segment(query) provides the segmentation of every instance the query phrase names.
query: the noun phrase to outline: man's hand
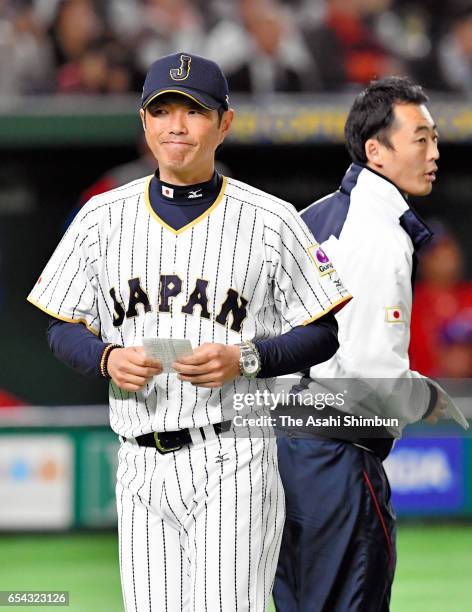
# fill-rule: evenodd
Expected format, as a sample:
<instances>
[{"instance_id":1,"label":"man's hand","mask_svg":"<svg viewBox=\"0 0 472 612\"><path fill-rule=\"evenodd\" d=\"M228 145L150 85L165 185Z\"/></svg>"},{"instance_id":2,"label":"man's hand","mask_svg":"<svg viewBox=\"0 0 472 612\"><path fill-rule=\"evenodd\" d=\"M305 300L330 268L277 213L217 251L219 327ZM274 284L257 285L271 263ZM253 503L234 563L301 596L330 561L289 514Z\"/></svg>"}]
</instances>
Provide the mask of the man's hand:
<instances>
[{"instance_id":1,"label":"man's hand","mask_svg":"<svg viewBox=\"0 0 472 612\"><path fill-rule=\"evenodd\" d=\"M465 430L469 429L469 424L460 409L456 405L454 401L444 389L435 381L431 379L427 379L427 382L431 389L432 394L437 395L436 401L433 408L429 414L422 418L426 421L432 424L437 424L440 419L453 419Z\"/></svg>"},{"instance_id":2,"label":"man's hand","mask_svg":"<svg viewBox=\"0 0 472 612\"><path fill-rule=\"evenodd\" d=\"M134 346L126 348L117 348L112 350L108 358L107 369L114 383L124 390L133 392L142 389L151 377L158 375L162 372L162 366L160 361L152 359L146 356L145 349L141 346Z\"/></svg>"},{"instance_id":3,"label":"man's hand","mask_svg":"<svg viewBox=\"0 0 472 612\"><path fill-rule=\"evenodd\" d=\"M178 373L178 379L189 382L196 386L208 388L218 388L231 381L240 375L239 361L240 357L240 347L236 345L228 345L213 343L205 343L200 346L190 355L181 358L171 365Z\"/></svg>"},{"instance_id":4,"label":"man's hand","mask_svg":"<svg viewBox=\"0 0 472 612\"><path fill-rule=\"evenodd\" d=\"M440 384L431 378L427 378L428 385L434 388L434 392L438 395L436 402L432 411L427 417L423 417L425 421L435 424L441 419L452 419L462 427L462 429L469 429L469 424L467 420L455 403L451 396L442 388Z\"/></svg>"},{"instance_id":5,"label":"man's hand","mask_svg":"<svg viewBox=\"0 0 472 612\"><path fill-rule=\"evenodd\" d=\"M432 411L425 419L428 423L433 424L437 424L439 420L449 418L447 414L447 401L443 394L438 394L437 400L434 407Z\"/></svg>"}]
</instances>

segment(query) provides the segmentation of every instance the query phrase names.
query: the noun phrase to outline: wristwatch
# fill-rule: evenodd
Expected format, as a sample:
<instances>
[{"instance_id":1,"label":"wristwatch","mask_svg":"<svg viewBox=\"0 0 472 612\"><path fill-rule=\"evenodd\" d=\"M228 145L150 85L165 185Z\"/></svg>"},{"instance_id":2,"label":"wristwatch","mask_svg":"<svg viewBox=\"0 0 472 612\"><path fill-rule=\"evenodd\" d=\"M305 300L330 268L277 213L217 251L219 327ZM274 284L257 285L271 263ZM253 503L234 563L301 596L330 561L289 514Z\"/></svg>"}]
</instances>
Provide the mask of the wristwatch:
<instances>
[{"instance_id":1,"label":"wristwatch","mask_svg":"<svg viewBox=\"0 0 472 612\"><path fill-rule=\"evenodd\" d=\"M247 341L239 344L240 348L240 359L239 363L240 367L240 374L247 379L255 379L261 368L261 362L259 353L256 347L252 342Z\"/></svg>"}]
</instances>

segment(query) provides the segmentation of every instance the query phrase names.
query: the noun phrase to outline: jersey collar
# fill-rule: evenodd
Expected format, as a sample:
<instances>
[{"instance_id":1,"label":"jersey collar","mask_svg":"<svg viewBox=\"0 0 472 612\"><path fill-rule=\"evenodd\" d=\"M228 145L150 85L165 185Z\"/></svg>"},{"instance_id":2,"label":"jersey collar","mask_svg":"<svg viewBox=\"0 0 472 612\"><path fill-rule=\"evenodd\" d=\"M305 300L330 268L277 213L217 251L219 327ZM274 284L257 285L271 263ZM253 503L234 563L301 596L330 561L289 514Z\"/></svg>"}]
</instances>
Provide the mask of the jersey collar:
<instances>
[{"instance_id":1,"label":"jersey collar","mask_svg":"<svg viewBox=\"0 0 472 612\"><path fill-rule=\"evenodd\" d=\"M159 196L165 201L169 203L174 203L180 205L192 205L197 204L202 200L212 195L216 198L219 191L219 177L216 170L210 180L197 184L182 186L178 186L162 181L159 176L159 171L156 169L155 177L157 181L157 188Z\"/></svg>"},{"instance_id":2,"label":"jersey collar","mask_svg":"<svg viewBox=\"0 0 472 612\"><path fill-rule=\"evenodd\" d=\"M154 210L151 204L150 197L150 187L151 181L155 175L151 175L146 182L144 193L145 204L150 215L153 218L165 229L177 236L196 225L205 218L219 205L223 198L226 189L227 181L226 177L222 177L222 183L221 188L214 201L202 214L191 222L176 230L165 222ZM191 200L191 204L195 204L195 200ZM184 189L188 190L188 186ZM215 175L217 177L216 172Z\"/></svg>"},{"instance_id":3,"label":"jersey collar","mask_svg":"<svg viewBox=\"0 0 472 612\"><path fill-rule=\"evenodd\" d=\"M411 206L407 198L391 180L367 166L360 164L352 163L342 180L341 191L349 195L356 184L361 174L366 171L370 173L370 183L369 188L378 193L387 197L390 205L383 208L384 212L397 219L400 225L409 236L412 241L415 251L419 249L432 238L433 234L431 230L420 216Z\"/></svg>"}]
</instances>

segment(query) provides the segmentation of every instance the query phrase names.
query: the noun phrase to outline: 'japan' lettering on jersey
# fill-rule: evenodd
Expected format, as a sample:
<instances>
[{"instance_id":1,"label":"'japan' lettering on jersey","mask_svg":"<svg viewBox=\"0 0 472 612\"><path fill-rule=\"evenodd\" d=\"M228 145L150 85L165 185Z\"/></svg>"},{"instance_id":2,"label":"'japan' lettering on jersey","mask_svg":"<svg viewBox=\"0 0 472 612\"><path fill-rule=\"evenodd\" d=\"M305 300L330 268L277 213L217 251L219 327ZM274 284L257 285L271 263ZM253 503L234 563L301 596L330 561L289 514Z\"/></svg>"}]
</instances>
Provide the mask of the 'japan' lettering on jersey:
<instances>
[{"instance_id":1,"label":"'japan' lettering on jersey","mask_svg":"<svg viewBox=\"0 0 472 612\"><path fill-rule=\"evenodd\" d=\"M234 344L247 340L275 337L293 327L311 322L351 298L323 252L318 249L310 232L291 205L241 182L225 178L219 196L205 213L179 230L174 230L157 216L149 202L148 177L92 198L79 213L59 244L27 299L35 305L60 320L83 323L105 341L127 346L142 345L142 337L188 338L195 348L205 342ZM175 374L162 374L152 379L140 392L127 392L110 382L110 419L112 428L119 434L128 437L154 431L169 431L221 422L233 417L232 394L250 392L270 386L271 381L239 378L219 389L198 388L178 380Z\"/></svg>"}]
</instances>

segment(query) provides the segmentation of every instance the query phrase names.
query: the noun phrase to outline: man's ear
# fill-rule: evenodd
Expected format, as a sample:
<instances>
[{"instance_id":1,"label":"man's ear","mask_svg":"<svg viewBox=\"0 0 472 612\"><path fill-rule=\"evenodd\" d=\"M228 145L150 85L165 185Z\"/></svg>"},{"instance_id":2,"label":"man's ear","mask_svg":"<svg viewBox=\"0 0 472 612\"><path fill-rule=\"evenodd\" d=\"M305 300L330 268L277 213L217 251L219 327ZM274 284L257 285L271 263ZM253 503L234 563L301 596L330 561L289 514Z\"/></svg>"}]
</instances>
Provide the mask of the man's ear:
<instances>
[{"instance_id":1,"label":"man's ear","mask_svg":"<svg viewBox=\"0 0 472 612\"><path fill-rule=\"evenodd\" d=\"M229 110L224 112L221 122L221 136L220 143L221 145L226 136L230 129L234 116L234 110L230 108Z\"/></svg>"},{"instance_id":2,"label":"man's ear","mask_svg":"<svg viewBox=\"0 0 472 612\"><path fill-rule=\"evenodd\" d=\"M146 117L145 110L141 109L140 110L139 112L141 120L144 132L146 131Z\"/></svg>"},{"instance_id":3,"label":"man's ear","mask_svg":"<svg viewBox=\"0 0 472 612\"><path fill-rule=\"evenodd\" d=\"M371 138L366 141L365 146L365 153L368 161L378 166L381 166L383 161L382 150L382 145L376 138Z\"/></svg>"}]
</instances>

